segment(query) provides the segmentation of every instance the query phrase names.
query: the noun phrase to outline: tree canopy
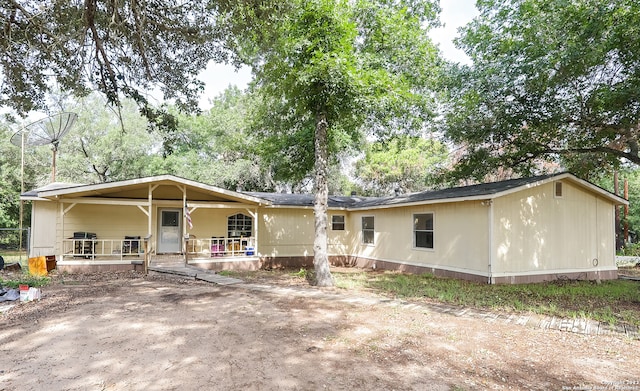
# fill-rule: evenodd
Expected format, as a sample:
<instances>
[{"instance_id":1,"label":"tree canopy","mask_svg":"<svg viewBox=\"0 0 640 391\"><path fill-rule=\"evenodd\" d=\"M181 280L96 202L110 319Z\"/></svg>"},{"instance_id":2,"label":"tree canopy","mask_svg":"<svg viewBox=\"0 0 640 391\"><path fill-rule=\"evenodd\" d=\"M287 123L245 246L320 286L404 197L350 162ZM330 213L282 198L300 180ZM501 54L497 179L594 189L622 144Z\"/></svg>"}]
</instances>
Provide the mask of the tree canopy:
<instances>
[{"instance_id":1,"label":"tree canopy","mask_svg":"<svg viewBox=\"0 0 640 391\"><path fill-rule=\"evenodd\" d=\"M239 15L255 15L256 9L238 7L224 20L238 38L233 49L240 60L252 67L255 77L255 85L266 103L260 127L283 141L282 157L298 163L298 172L308 173L313 164L315 203L314 209L315 221L314 263L317 285L333 285L328 266L326 226L327 222L328 184L327 175L331 161L340 152L360 143L365 133L400 132L420 129L433 112L433 98L429 92L437 77L438 56L436 49L427 36L427 31L435 22L438 6L432 1L338 0L293 0L282 4L278 12L261 12L258 18L251 20Z\"/></svg>"},{"instance_id":2,"label":"tree canopy","mask_svg":"<svg viewBox=\"0 0 640 391\"><path fill-rule=\"evenodd\" d=\"M20 116L35 110L46 111L47 94L57 89L82 97L95 90L102 92L111 104L118 108L123 97L132 98L140 107L141 113L147 117L150 124L165 129L175 129L175 118L166 110L153 106L148 93L155 88L182 111L194 111L197 107L197 99L204 86L196 77L211 59L223 60L224 54L213 25L212 8L205 2L194 0L171 1L159 0L153 1L81 0L61 1L1 0L0 5L0 106L12 108Z\"/></svg>"},{"instance_id":3,"label":"tree canopy","mask_svg":"<svg viewBox=\"0 0 640 391\"><path fill-rule=\"evenodd\" d=\"M447 160L448 154L446 147L438 141L415 136L401 135L384 142L374 142L366 145L364 156L355 162L355 175L356 179L366 195L381 196L390 195L397 191L401 193L415 192L425 190L433 184L433 177L441 166Z\"/></svg>"},{"instance_id":4,"label":"tree canopy","mask_svg":"<svg viewBox=\"0 0 640 391\"><path fill-rule=\"evenodd\" d=\"M539 161L544 160L557 162L567 169L586 177L594 168L617 164L621 161L640 163L638 139L640 132L640 3L634 0L559 1L555 0L481 0L477 4L481 14L463 29L458 44L473 60L472 66L452 66L449 82L450 98L446 113L445 130L451 140L464 148L464 155L456 169L458 175L479 178L498 167L508 167L518 174L527 174L540 170Z\"/></svg>"}]
</instances>

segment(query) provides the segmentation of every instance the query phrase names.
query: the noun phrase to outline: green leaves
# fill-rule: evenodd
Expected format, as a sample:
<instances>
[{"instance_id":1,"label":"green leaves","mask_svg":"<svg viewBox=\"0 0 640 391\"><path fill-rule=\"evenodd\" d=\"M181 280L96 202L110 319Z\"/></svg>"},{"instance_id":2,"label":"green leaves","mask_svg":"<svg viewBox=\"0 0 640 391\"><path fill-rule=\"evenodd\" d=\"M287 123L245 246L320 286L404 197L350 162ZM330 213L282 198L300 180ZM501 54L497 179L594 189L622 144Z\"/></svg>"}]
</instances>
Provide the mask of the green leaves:
<instances>
[{"instance_id":1,"label":"green leaves","mask_svg":"<svg viewBox=\"0 0 640 391\"><path fill-rule=\"evenodd\" d=\"M297 140L307 154L312 154L311 141L299 142L303 137L312 137L317 114L324 111L329 125L328 134L329 151L333 156L360 144L364 134L390 134L421 130L433 114L434 100L430 92L438 78L439 61L436 49L426 35L431 23L435 24L438 7L427 1L407 1L395 2L362 0L354 2L342 1L313 0L309 1L290 1L283 6L286 12L269 15L249 27L246 20L226 19L230 24L239 23L247 29L238 36L236 55L242 57L249 53L253 55L243 58L253 69L256 79L254 87L263 97L262 122L257 126L277 136L286 151L291 145L283 134L298 134L289 140ZM310 166L304 164L296 168L310 170ZM300 157L296 161L310 161Z\"/></svg>"},{"instance_id":2,"label":"green leaves","mask_svg":"<svg viewBox=\"0 0 640 391\"><path fill-rule=\"evenodd\" d=\"M397 190L403 193L415 192L427 189L431 183L430 179L446 160L448 155L445 146L434 140L428 140L420 137L404 136L397 136L386 142L376 142L368 145L365 151L365 156L357 161L355 174L366 195L385 196L392 195Z\"/></svg>"},{"instance_id":3,"label":"green leaves","mask_svg":"<svg viewBox=\"0 0 640 391\"><path fill-rule=\"evenodd\" d=\"M175 122L167 119L167 113L153 108L147 98L147 92L156 87L182 111L196 111L197 99L203 87L196 77L211 59L224 60L225 54L214 35L212 11L203 1L182 1L179 7L170 1L128 2L87 0L83 1L58 1L50 0L36 2L21 0L2 3L0 7L0 23L3 27L3 33L0 37L0 106L10 107L22 116L36 109L46 110L46 95L57 88L83 97L93 90L100 90L112 106L120 106L122 97L133 98L152 123L163 129L175 130Z\"/></svg>"},{"instance_id":4,"label":"green leaves","mask_svg":"<svg viewBox=\"0 0 640 391\"><path fill-rule=\"evenodd\" d=\"M478 3L481 15L463 29L459 44L474 60L473 67L459 67L452 70L449 84L451 91L444 128L451 140L465 147L464 167L459 167L458 173L467 172L478 178L499 166L507 167L517 173L527 174L546 170L540 163L544 160L553 162L584 176L597 167L617 165L620 159L640 163L636 133L640 122L640 53L637 49L640 38L640 7L636 2L625 0L608 1L600 0L590 1L515 0L511 1L483 1ZM470 155L487 153L494 165L467 166L477 160ZM588 159L578 158L583 154L590 154Z\"/></svg>"}]
</instances>

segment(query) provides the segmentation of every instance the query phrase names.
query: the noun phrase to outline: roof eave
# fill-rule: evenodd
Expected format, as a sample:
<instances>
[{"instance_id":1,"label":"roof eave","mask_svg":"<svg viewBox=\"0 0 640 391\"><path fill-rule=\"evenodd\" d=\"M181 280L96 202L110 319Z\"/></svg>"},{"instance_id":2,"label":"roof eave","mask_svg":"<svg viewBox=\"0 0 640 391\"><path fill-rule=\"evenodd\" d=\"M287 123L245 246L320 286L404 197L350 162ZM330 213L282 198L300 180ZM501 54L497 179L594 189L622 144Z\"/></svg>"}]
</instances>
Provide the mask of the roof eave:
<instances>
[{"instance_id":1,"label":"roof eave","mask_svg":"<svg viewBox=\"0 0 640 391\"><path fill-rule=\"evenodd\" d=\"M441 198L429 200L425 200L409 202L405 202L394 204L388 204L369 206L355 206L346 208L346 210L353 211L359 211L377 209L384 209L400 207L409 207L413 206L426 205L446 203L451 203L467 201L483 201L494 198L490 195L474 195L476 196L459 197L445 198Z\"/></svg>"},{"instance_id":2,"label":"roof eave","mask_svg":"<svg viewBox=\"0 0 640 391\"><path fill-rule=\"evenodd\" d=\"M85 192L98 191L118 187L125 187L135 185L156 183L155 182L169 181L197 188L203 190L217 193L233 199L250 202L259 205L271 205L270 201L256 197L204 184L180 177L165 174L164 175L121 181L88 185L77 186L61 189L45 190L37 193L39 198L56 198L62 196L80 192Z\"/></svg>"},{"instance_id":3,"label":"roof eave","mask_svg":"<svg viewBox=\"0 0 640 391\"><path fill-rule=\"evenodd\" d=\"M629 201L605 190L597 186L570 173L565 172L542 179L538 181L532 182L510 189L495 193L491 198L496 198L520 191L552 182L565 179L571 180L609 200L616 205L628 205Z\"/></svg>"}]
</instances>

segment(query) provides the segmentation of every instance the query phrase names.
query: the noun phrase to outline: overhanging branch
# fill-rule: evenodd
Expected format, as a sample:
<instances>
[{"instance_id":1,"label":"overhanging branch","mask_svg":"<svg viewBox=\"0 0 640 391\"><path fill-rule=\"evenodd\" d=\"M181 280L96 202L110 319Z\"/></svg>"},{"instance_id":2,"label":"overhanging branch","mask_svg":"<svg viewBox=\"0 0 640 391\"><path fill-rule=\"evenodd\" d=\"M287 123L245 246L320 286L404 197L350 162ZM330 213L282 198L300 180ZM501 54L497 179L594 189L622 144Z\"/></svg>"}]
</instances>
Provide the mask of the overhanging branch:
<instances>
[{"instance_id":1,"label":"overhanging branch","mask_svg":"<svg viewBox=\"0 0 640 391\"><path fill-rule=\"evenodd\" d=\"M536 157L541 155L552 154L565 155L569 154L582 153L603 153L619 157L624 158L636 164L640 165L640 155L627 152L604 146L596 146L598 147L584 148L573 148L561 149L547 148L542 150Z\"/></svg>"}]
</instances>

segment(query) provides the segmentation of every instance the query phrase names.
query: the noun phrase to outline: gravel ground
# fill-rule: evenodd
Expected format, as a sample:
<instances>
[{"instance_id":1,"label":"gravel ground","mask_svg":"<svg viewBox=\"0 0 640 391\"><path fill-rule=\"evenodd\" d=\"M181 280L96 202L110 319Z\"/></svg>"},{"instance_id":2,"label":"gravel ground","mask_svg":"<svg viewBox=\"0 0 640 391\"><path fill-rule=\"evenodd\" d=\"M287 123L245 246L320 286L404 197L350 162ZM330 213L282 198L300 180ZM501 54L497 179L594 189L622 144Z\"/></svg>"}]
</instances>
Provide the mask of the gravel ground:
<instances>
[{"instance_id":1,"label":"gravel ground","mask_svg":"<svg viewBox=\"0 0 640 391\"><path fill-rule=\"evenodd\" d=\"M274 289L256 290L242 284L224 287L202 282L128 273L54 275L52 284L42 288L42 300L20 304L0 314L0 390L179 390L201 389L224 390L381 390L552 390L575 389L640 390L640 341L619 335L595 336L551 330L433 311L427 306L402 306L371 304L385 299L370 292L348 292L337 289L324 289L322 295L312 294L319 290L290 279L252 281ZM355 296L374 300L349 300ZM343 296L344 300L329 299Z\"/></svg>"}]
</instances>

